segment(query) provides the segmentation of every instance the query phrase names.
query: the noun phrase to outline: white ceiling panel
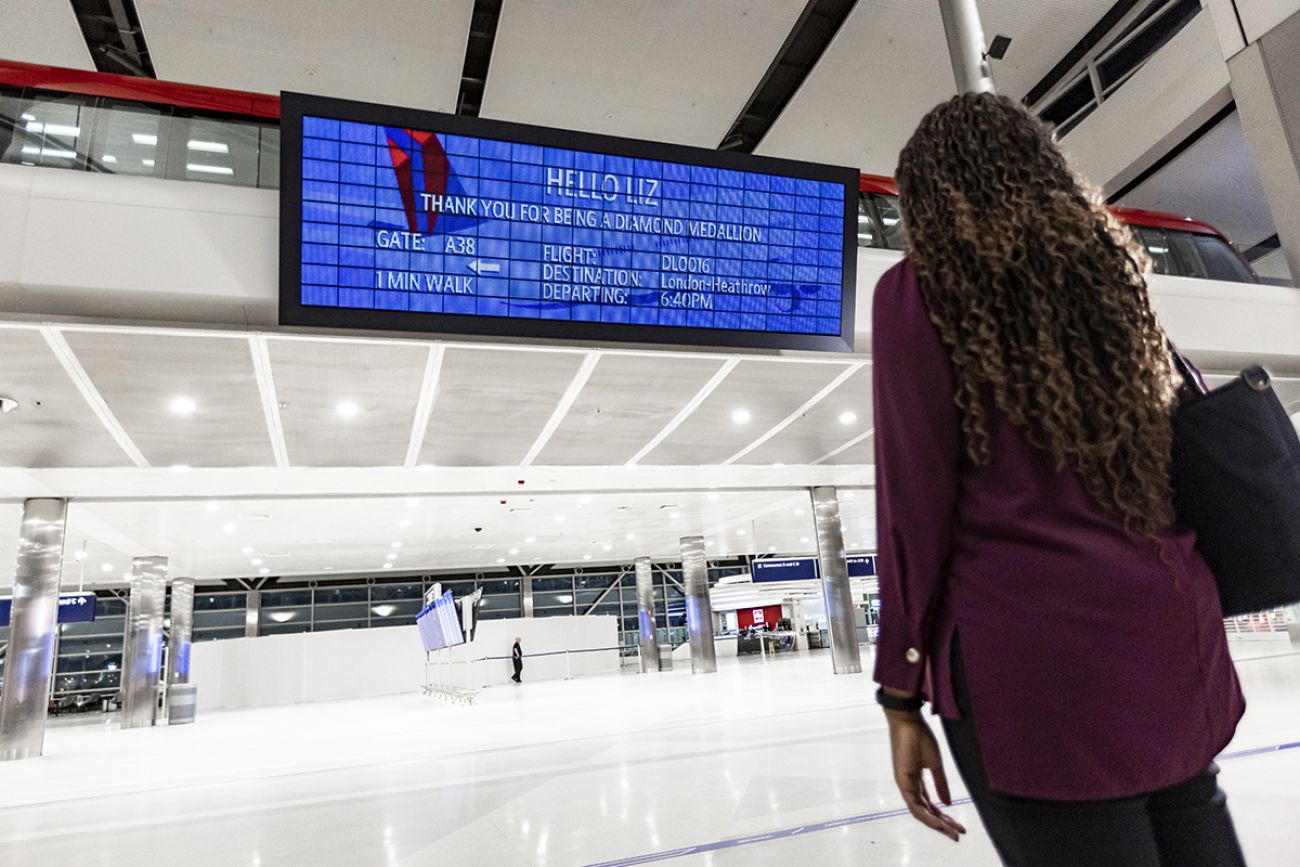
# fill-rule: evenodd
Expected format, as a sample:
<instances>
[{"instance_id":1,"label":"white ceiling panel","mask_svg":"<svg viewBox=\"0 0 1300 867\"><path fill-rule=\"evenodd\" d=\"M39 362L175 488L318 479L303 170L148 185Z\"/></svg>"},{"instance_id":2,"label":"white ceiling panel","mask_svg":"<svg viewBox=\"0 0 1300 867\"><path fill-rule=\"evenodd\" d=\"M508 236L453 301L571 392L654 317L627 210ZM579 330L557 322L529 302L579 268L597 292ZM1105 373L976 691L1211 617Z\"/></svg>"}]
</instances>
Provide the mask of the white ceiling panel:
<instances>
[{"instance_id":1,"label":"white ceiling panel","mask_svg":"<svg viewBox=\"0 0 1300 867\"><path fill-rule=\"evenodd\" d=\"M783 463L789 465L815 463L871 429L872 423L871 368L868 364L853 374L822 400L802 414L776 435L741 458L741 463L762 464ZM850 452L857 453L851 448L834 456L833 461ZM872 463L870 459L859 463Z\"/></svg>"},{"instance_id":2,"label":"white ceiling panel","mask_svg":"<svg viewBox=\"0 0 1300 867\"><path fill-rule=\"evenodd\" d=\"M846 364L747 359L742 361L710 395L706 401L640 462L645 464L664 465L695 465L721 463L737 453L786 419L848 368ZM734 411L748 412L748 420L739 423L732 418Z\"/></svg>"},{"instance_id":3,"label":"white ceiling panel","mask_svg":"<svg viewBox=\"0 0 1300 867\"><path fill-rule=\"evenodd\" d=\"M953 95L955 86L938 4L913 0L860 0L836 38L757 149L756 153L857 167L868 173L893 174L899 153L922 116L935 105ZM1080 40L1112 4L1113 0L1043 0L1031 4L1014 0L984 0L979 5L987 40L1000 33L1014 39L1005 61L994 61L994 74L1001 93L1022 97Z\"/></svg>"},{"instance_id":4,"label":"white ceiling panel","mask_svg":"<svg viewBox=\"0 0 1300 867\"><path fill-rule=\"evenodd\" d=\"M0 58L17 61L87 70L95 69L84 38L70 3L45 0L1 0L0 5L0 19L4 22L0 30Z\"/></svg>"},{"instance_id":5,"label":"white ceiling panel","mask_svg":"<svg viewBox=\"0 0 1300 867\"><path fill-rule=\"evenodd\" d=\"M473 0L275 0L230 0L217 4L200 0L137 0L136 4L157 74L163 79L273 94L288 90L445 111L454 110L462 71Z\"/></svg>"},{"instance_id":6,"label":"white ceiling panel","mask_svg":"<svg viewBox=\"0 0 1300 867\"><path fill-rule=\"evenodd\" d=\"M178 465L204 467L264 466L274 464L247 339L226 337L147 335L117 331L64 331L64 336L109 408L149 463L163 468ZM172 401L191 400L196 407L190 415L179 415L171 410Z\"/></svg>"},{"instance_id":7,"label":"white ceiling panel","mask_svg":"<svg viewBox=\"0 0 1300 867\"><path fill-rule=\"evenodd\" d=\"M290 464L314 467L400 466L404 464L428 356L428 346L395 341L387 344L340 341L268 339L268 347ZM356 412L344 416L339 410L342 404L354 404Z\"/></svg>"},{"instance_id":8,"label":"white ceiling panel","mask_svg":"<svg viewBox=\"0 0 1300 867\"><path fill-rule=\"evenodd\" d=\"M617 465L625 463L645 445L649 437L669 423L724 363L722 359L661 355L604 355L581 393L535 462L540 465Z\"/></svg>"},{"instance_id":9,"label":"white ceiling panel","mask_svg":"<svg viewBox=\"0 0 1300 867\"><path fill-rule=\"evenodd\" d=\"M19 401L20 409L0 416L0 465L34 468L45 467L106 467L131 466L131 461L94 414L38 329L0 329L0 395Z\"/></svg>"},{"instance_id":10,"label":"white ceiling panel","mask_svg":"<svg viewBox=\"0 0 1300 867\"><path fill-rule=\"evenodd\" d=\"M419 462L443 466L519 466L547 424L586 356L573 352L542 352L448 347L443 360L438 390Z\"/></svg>"},{"instance_id":11,"label":"white ceiling panel","mask_svg":"<svg viewBox=\"0 0 1300 867\"><path fill-rule=\"evenodd\" d=\"M747 0L569 0L565 3L525 2L504 5L482 108L482 116L642 139L716 147L748 99L802 11L805 0Z\"/></svg>"}]
</instances>

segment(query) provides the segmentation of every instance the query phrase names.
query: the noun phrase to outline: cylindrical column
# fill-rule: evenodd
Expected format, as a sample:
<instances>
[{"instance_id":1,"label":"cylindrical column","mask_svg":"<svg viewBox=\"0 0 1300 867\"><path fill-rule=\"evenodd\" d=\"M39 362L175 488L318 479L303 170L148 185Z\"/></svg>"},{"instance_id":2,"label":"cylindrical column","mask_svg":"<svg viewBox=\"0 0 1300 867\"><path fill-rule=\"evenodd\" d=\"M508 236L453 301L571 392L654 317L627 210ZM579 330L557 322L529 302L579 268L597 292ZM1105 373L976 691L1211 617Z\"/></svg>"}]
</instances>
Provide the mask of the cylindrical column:
<instances>
[{"instance_id":1,"label":"cylindrical column","mask_svg":"<svg viewBox=\"0 0 1300 867\"><path fill-rule=\"evenodd\" d=\"M195 580L191 578L178 578L172 583L170 620L171 624L169 643L169 662L166 682L168 686L189 683L189 666L192 637Z\"/></svg>"},{"instance_id":2,"label":"cylindrical column","mask_svg":"<svg viewBox=\"0 0 1300 867\"><path fill-rule=\"evenodd\" d=\"M254 589L247 592L246 596L245 619L245 637L258 637L259 631L261 592Z\"/></svg>"},{"instance_id":3,"label":"cylindrical column","mask_svg":"<svg viewBox=\"0 0 1300 867\"><path fill-rule=\"evenodd\" d=\"M854 607L849 581L848 567L836 488L828 486L812 487L811 495L818 549L823 595L831 641L833 670L835 674L861 673L862 667L855 626Z\"/></svg>"},{"instance_id":4,"label":"cylindrical column","mask_svg":"<svg viewBox=\"0 0 1300 867\"><path fill-rule=\"evenodd\" d=\"M160 667L165 590L168 562L166 557L134 557L131 573L122 676L122 725L123 729L151 726L155 724Z\"/></svg>"},{"instance_id":5,"label":"cylindrical column","mask_svg":"<svg viewBox=\"0 0 1300 867\"><path fill-rule=\"evenodd\" d=\"M521 615L525 618L532 618L534 615L534 601L532 576L524 576L520 578L521 601Z\"/></svg>"},{"instance_id":6,"label":"cylindrical column","mask_svg":"<svg viewBox=\"0 0 1300 867\"><path fill-rule=\"evenodd\" d=\"M680 539L682 555L682 569L686 595L686 606L688 637L691 651L691 665L693 673L711 673L716 671L716 655L711 604L709 594L707 565L705 557L705 539L701 536L691 536Z\"/></svg>"},{"instance_id":7,"label":"cylindrical column","mask_svg":"<svg viewBox=\"0 0 1300 867\"><path fill-rule=\"evenodd\" d=\"M976 0L939 0L939 4L958 93L971 93L996 92L990 64L986 52L985 41Z\"/></svg>"},{"instance_id":8,"label":"cylindrical column","mask_svg":"<svg viewBox=\"0 0 1300 867\"><path fill-rule=\"evenodd\" d=\"M636 592L639 632L639 647L640 669L642 673L658 669L658 650L657 645L652 563L648 556L635 559Z\"/></svg>"},{"instance_id":9,"label":"cylindrical column","mask_svg":"<svg viewBox=\"0 0 1300 867\"><path fill-rule=\"evenodd\" d=\"M41 498L25 501L18 548L8 646L4 671L3 689L0 693L0 761L39 757L42 753L54 653L62 556L66 522L66 500Z\"/></svg>"}]
</instances>

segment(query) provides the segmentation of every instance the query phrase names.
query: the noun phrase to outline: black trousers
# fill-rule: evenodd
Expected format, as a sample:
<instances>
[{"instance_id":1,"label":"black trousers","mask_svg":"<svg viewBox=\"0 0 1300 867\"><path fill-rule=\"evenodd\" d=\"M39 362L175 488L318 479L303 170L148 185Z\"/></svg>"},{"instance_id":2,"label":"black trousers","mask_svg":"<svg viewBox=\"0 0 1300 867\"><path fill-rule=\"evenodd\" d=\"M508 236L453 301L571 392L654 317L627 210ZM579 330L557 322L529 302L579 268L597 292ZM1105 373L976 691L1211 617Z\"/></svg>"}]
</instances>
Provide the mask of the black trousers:
<instances>
[{"instance_id":1,"label":"black trousers","mask_svg":"<svg viewBox=\"0 0 1300 867\"><path fill-rule=\"evenodd\" d=\"M970 713L970 702L960 651L954 648L954 686L963 720L942 722L950 749L983 823L1004 863L1013 867L1244 867L1245 863L1222 790L1217 785L1215 764L1185 782L1141 796L1111 800L1078 802L1044 801L1013 797L990 791Z\"/></svg>"},{"instance_id":2,"label":"black trousers","mask_svg":"<svg viewBox=\"0 0 1300 867\"><path fill-rule=\"evenodd\" d=\"M511 679L517 682L521 682L521 675L523 664L521 659L516 658L512 660L513 663L514 673Z\"/></svg>"}]
</instances>

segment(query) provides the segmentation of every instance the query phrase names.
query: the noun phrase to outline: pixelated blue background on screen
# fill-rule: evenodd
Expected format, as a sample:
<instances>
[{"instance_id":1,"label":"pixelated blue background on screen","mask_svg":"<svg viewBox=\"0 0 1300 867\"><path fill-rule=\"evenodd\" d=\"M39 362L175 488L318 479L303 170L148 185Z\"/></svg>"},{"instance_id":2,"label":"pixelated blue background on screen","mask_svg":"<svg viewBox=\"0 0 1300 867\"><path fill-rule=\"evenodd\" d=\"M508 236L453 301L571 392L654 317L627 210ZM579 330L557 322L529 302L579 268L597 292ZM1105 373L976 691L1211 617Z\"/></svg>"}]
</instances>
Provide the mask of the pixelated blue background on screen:
<instances>
[{"instance_id":1,"label":"pixelated blue background on screen","mask_svg":"<svg viewBox=\"0 0 1300 867\"><path fill-rule=\"evenodd\" d=\"M302 175L301 298L304 306L436 313L466 316L539 319L819 335L841 334L847 191L843 184L450 134L431 134L380 125L308 116L303 118Z\"/></svg>"}]
</instances>

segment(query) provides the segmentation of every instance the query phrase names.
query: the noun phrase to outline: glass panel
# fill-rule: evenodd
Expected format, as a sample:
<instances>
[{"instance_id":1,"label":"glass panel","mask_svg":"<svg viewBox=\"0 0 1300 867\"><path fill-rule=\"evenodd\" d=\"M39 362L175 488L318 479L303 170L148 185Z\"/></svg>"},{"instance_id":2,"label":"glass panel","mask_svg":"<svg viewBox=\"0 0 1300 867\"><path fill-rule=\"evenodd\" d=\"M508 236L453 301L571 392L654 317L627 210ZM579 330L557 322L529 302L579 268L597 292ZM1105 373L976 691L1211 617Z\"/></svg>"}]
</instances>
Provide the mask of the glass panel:
<instances>
[{"instance_id":1,"label":"glass panel","mask_svg":"<svg viewBox=\"0 0 1300 867\"><path fill-rule=\"evenodd\" d=\"M1192 234L1180 231L1167 231L1167 236L1178 263L1178 270L1174 272L1184 276L1200 278L1206 277L1206 271L1198 249L1194 242Z\"/></svg>"},{"instance_id":2,"label":"glass panel","mask_svg":"<svg viewBox=\"0 0 1300 867\"><path fill-rule=\"evenodd\" d=\"M570 607L558 607L556 608L538 608L534 610L534 618L540 618L562 616L573 616L573 609Z\"/></svg>"},{"instance_id":3,"label":"glass panel","mask_svg":"<svg viewBox=\"0 0 1300 867\"><path fill-rule=\"evenodd\" d=\"M612 602L605 602L595 607L588 612L591 615L604 615L621 616L621 610L620 604L616 600Z\"/></svg>"},{"instance_id":4,"label":"glass panel","mask_svg":"<svg viewBox=\"0 0 1300 867\"><path fill-rule=\"evenodd\" d=\"M206 611L195 611L193 624L195 628L233 627L242 627L246 620L246 611L242 609L236 610Z\"/></svg>"},{"instance_id":5,"label":"glass panel","mask_svg":"<svg viewBox=\"0 0 1300 867\"><path fill-rule=\"evenodd\" d=\"M369 606L365 602L340 604L316 605L314 611L314 620L318 624L323 621L343 619L359 619L363 624L368 620L369 612Z\"/></svg>"},{"instance_id":6,"label":"glass panel","mask_svg":"<svg viewBox=\"0 0 1300 867\"><path fill-rule=\"evenodd\" d=\"M511 618L516 618L520 616L520 608L516 605L507 605L497 600L493 600L499 603L501 607L489 606L489 599L484 599L482 605L479 610L478 615L480 620Z\"/></svg>"},{"instance_id":7,"label":"glass panel","mask_svg":"<svg viewBox=\"0 0 1300 867\"><path fill-rule=\"evenodd\" d=\"M316 632L329 631L334 631L348 629L364 629L368 626L366 619L360 619L336 620L323 622L319 620L315 622L312 630Z\"/></svg>"},{"instance_id":8,"label":"glass panel","mask_svg":"<svg viewBox=\"0 0 1300 867\"><path fill-rule=\"evenodd\" d=\"M35 166L72 169L81 167L90 136L89 117L83 117L83 113L93 101L93 97L26 91L25 98L17 101L17 117L12 119L15 129L0 161ZM13 103L7 103L6 115L14 114Z\"/></svg>"},{"instance_id":9,"label":"glass panel","mask_svg":"<svg viewBox=\"0 0 1300 867\"><path fill-rule=\"evenodd\" d=\"M410 584L375 585L371 589L371 601L376 602L387 600L405 600L409 599L422 600L423 592L423 584Z\"/></svg>"},{"instance_id":10,"label":"glass panel","mask_svg":"<svg viewBox=\"0 0 1300 867\"><path fill-rule=\"evenodd\" d=\"M173 134L178 137L174 152L183 155L171 166L167 175L170 179L211 182L253 187L258 185L260 128L251 122L207 117L176 117L172 122Z\"/></svg>"},{"instance_id":11,"label":"glass panel","mask_svg":"<svg viewBox=\"0 0 1300 867\"><path fill-rule=\"evenodd\" d=\"M402 624L410 624L423 607L422 599L408 600L384 601L373 603L370 607L372 625L385 625L389 623ZM318 610L317 617L321 616Z\"/></svg>"},{"instance_id":12,"label":"glass panel","mask_svg":"<svg viewBox=\"0 0 1300 867\"><path fill-rule=\"evenodd\" d=\"M1095 97L1090 77L1086 73L1052 103L1039 112L1040 117L1047 122L1060 126L1086 106L1095 106ZM1065 134L1063 129L1059 134Z\"/></svg>"},{"instance_id":13,"label":"glass panel","mask_svg":"<svg viewBox=\"0 0 1300 867\"><path fill-rule=\"evenodd\" d=\"M234 593L204 593L200 591L195 595L194 606L195 611L242 609L246 607L246 594L242 592ZM269 593L263 596L262 601L265 606Z\"/></svg>"},{"instance_id":14,"label":"glass panel","mask_svg":"<svg viewBox=\"0 0 1300 867\"><path fill-rule=\"evenodd\" d=\"M259 634L270 634L276 630L270 628L277 625L301 624L304 630L309 627L311 619L311 611L310 606L302 606L298 607L288 607L268 610L264 607L260 612ZM303 631L300 629L292 629L286 631Z\"/></svg>"},{"instance_id":15,"label":"glass panel","mask_svg":"<svg viewBox=\"0 0 1300 867\"><path fill-rule=\"evenodd\" d=\"M267 189L280 189L279 173L280 157L280 130L278 126L269 125L261 128L260 135L260 151L258 181L257 186Z\"/></svg>"},{"instance_id":16,"label":"glass panel","mask_svg":"<svg viewBox=\"0 0 1300 867\"><path fill-rule=\"evenodd\" d=\"M1113 86L1151 57L1183 28L1201 9L1200 0L1177 0L1154 22L1141 33L1137 35L1097 66L1104 92L1109 93ZM1159 5L1154 3L1146 14Z\"/></svg>"},{"instance_id":17,"label":"glass panel","mask_svg":"<svg viewBox=\"0 0 1300 867\"><path fill-rule=\"evenodd\" d=\"M613 584L618 578L618 575L608 574L602 574L600 575L585 575L575 576L575 587L580 590L586 588L606 588Z\"/></svg>"},{"instance_id":18,"label":"glass panel","mask_svg":"<svg viewBox=\"0 0 1300 867\"><path fill-rule=\"evenodd\" d=\"M549 592L535 592L533 596L534 604L535 609L545 606L567 606L571 611L574 601L574 595L572 591Z\"/></svg>"},{"instance_id":19,"label":"glass panel","mask_svg":"<svg viewBox=\"0 0 1300 867\"><path fill-rule=\"evenodd\" d=\"M317 587L314 592L314 601L317 606L335 603L350 602L368 602L369 594L367 586L353 587ZM318 612L317 617L321 616Z\"/></svg>"},{"instance_id":20,"label":"glass panel","mask_svg":"<svg viewBox=\"0 0 1300 867\"><path fill-rule=\"evenodd\" d=\"M877 246L878 233L874 218L870 211L867 194L860 194L858 202L857 233L857 243L859 247L873 247Z\"/></svg>"},{"instance_id":21,"label":"glass panel","mask_svg":"<svg viewBox=\"0 0 1300 867\"><path fill-rule=\"evenodd\" d=\"M872 194L872 198L881 219L883 239L885 247L892 250L903 250L903 242L901 216L899 210L899 197L895 195Z\"/></svg>"},{"instance_id":22,"label":"glass panel","mask_svg":"<svg viewBox=\"0 0 1300 867\"><path fill-rule=\"evenodd\" d=\"M1249 283L1255 282L1252 274L1233 249L1222 239L1216 236L1196 234L1193 241L1199 253L1206 275L1210 279L1232 282Z\"/></svg>"},{"instance_id":23,"label":"glass panel","mask_svg":"<svg viewBox=\"0 0 1300 867\"><path fill-rule=\"evenodd\" d=\"M61 633L64 639L75 636L86 636L90 635L113 636L120 639L124 631L125 625L125 618L120 616L116 617L100 617L98 609L96 620L92 622L63 624Z\"/></svg>"},{"instance_id":24,"label":"glass panel","mask_svg":"<svg viewBox=\"0 0 1300 867\"><path fill-rule=\"evenodd\" d=\"M114 597L97 596L96 610L97 618L113 616L124 617L126 612L126 601L122 599Z\"/></svg>"},{"instance_id":25,"label":"glass panel","mask_svg":"<svg viewBox=\"0 0 1300 867\"><path fill-rule=\"evenodd\" d=\"M501 594L514 595L519 593L519 579L495 579L493 580L485 580L480 583L485 595L496 595Z\"/></svg>"},{"instance_id":26,"label":"glass panel","mask_svg":"<svg viewBox=\"0 0 1300 867\"><path fill-rule=\"evenodd\" d=\"M118 174L164 177L166 166L166 139L168 111L137 104L125 104L109 101L88 112L94 119L95 133L90 155L90 168L95 171Z\"/></svg>"},{"instance_id":27,"label":"glass panel","mask_svg":"<svg viewBox=\"0 0 1300 867\"><path fill-rule=\"evenodd\" d=\"M219 629L207 629L201 630L196 628L191 639L196 642L199 641L223 639L237 638L244 637L244 628L234 629L225 628Z\"/></svg>"},{"instance_id":28,"label":"glass panel","mask_svg":"<svg viewBox=\"0 0 1300 867\"><path fill-rule=\"evenodd\" d=\"M1178 274L1177 264L1174 259L1169 240L1165 231L1148 227L1134 226L1132 228L1138 239L1145 247L1153 262L1155 273L1160 274Z\"/></svg>"},{"instance_id":29,"label":"glass panel","mask_svg":"<svg viewBox=\"0 0 1300 867\"><path fill-rule=\"evenodd\" d=\"M311 625L309 621L305 619L297 620L280 623L269 623L263 622L263 625L259 626L259 634L264 635L287 634L305 632L310 630Z\"/></svg>"},{"instance_id":30,"label":"glass panel","mask_svg":"<svg viewBox=\"0 0 1300 867\"><path fill-rule=\"evenodd\" d=\"M279 591L263 591L261 598L261 605L263 609L281 606L309 605L311 601L312 591L308 589L301 590Z\"/></svg>"},{"instance_id":31,"label":"glass panel","mask_svg":"<svg viewBox=\"0 0 1300 867\"><path fill-rule=\"evenodd\" d=\"M539 591L571 591L573 588L573 580L572 576L562 576L564 577L533 578L532 586L535 594Z\"/></svg>"}]
</instances>

